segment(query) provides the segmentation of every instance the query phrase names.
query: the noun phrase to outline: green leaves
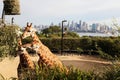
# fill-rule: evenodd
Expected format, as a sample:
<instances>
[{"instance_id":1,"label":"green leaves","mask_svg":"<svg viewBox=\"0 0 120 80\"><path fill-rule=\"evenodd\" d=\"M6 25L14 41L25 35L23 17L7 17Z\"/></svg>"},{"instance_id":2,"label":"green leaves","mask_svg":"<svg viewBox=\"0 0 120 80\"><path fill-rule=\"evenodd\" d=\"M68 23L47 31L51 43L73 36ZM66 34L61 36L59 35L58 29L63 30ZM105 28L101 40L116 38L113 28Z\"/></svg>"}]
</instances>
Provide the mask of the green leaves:
<instances>
[{"instance_id":1,"label":"green leaves","mask_svg":"<svg viewBox=\"0 0 120 80\"><path fill-rule=\"evenodd\" d=\"M106 58L110 58L110 56L111 56L116 59L116 57L120 57L120 38L118 37L113 38L109 37L83 37L79 38L64 38L63 41L63 51L75 51L79 53L77 54L86 54L99 55L105 58L106 56ZM47 38L41 39L40 37L40 39L43 43L45 45L48 47L49 47L50 50L55 51L60 51L61 49L61 38ZM23 43L29 42L29 38L28 40L24 40Z\"/></svg>"},{"instance_id":2,"label":"green leaves","mask_svg":"<svg viewBox=\"0 0 120 80\"><path fill-rule=\"evenodd\" d=\"M45 34L51 34L61 32L61 30L59 26L50 26L50 27L43 30L42 33Z\"/></svg>"},{"instance_id":3,"label":"green leaves","mask_svg":"<svg viewBox=\"0 0 120 80\"><path fill-rule=\"evenodd\" d=\"M46 28L46 29L42 30L42 35L41 34L39 34L42 38L44 35L46 38L61 38L61 35L62 35L61 27L58 26L51 26L49 28ZM79 35L77 35L77 33L74 32L69 32L69 31L67 31L67 28L65 28L65 30L64 30L65 32L63 32L64 38L79 38ZM43 35L43 36L42 35Z\"/></svg>"},{"instance_id":4,"label":"green leaves","mask_svg":"<svg viewBox=\"0 0 120 80\"><path fill-rule=\"evenodd\" d=\"M9 26L1 27L0 30L0 57L5 57L9 55L13 55L13 56L17 54L15 53L17 49L17 36L18 38L16 30L17 31L19 31L19 27L15 25L13 26L7 25Z\"/></svg>"}]
</instances>

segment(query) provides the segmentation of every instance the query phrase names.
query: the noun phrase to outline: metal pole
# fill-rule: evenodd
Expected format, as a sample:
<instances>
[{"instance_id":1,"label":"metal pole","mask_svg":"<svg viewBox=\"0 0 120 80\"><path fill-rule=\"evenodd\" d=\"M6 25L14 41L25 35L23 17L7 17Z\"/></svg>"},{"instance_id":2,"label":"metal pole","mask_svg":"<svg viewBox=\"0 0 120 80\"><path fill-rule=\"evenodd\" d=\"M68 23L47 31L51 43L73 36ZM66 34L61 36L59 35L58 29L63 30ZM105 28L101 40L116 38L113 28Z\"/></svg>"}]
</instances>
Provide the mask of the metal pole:
<instances>
[{"instance_id":1,"label":"metal pole","mask_svg":"<svg viewBox=\"0 0 120 80\"><path fill-rule=\"evenodd\" d=\"M5 21L5 12L4 8L4 4L3 2L3 6L2 17L2 22L4 25Z\"/></svg>"},{"instance_id":2,"label":"metal pole","mask_svg":"<svg viewBox=\"0 0 120 80\"><path fill-rule=\"evenodd\" d=\"M14 17L12 17L11 20L11 25L15 24L14 23Z\"/></svg>"},{"instance_id":3,"label":"metal pole","mask_svg":"<svg viewBox=\"0 0 120 80\"><path fill-rule=\"evenodd\" d=\"M64 24L63 23L66 22L67 22L67 20L63 20L62 23L62 28L61 31L62 29L61 33L62 31L61 40L61 54L62 56L63 48L63 36L64 36L63 32L63 28Z\"/></svg>"}]
</instances>

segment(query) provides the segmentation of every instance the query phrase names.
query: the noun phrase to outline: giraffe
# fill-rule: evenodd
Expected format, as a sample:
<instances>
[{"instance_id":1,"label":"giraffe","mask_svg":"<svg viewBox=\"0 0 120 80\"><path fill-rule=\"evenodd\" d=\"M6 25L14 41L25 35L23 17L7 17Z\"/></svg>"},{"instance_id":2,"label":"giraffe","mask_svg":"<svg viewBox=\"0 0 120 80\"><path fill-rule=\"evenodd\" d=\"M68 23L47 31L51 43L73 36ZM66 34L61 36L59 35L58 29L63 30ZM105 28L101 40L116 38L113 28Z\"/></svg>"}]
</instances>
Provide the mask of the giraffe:
<instances>
[{"instance_id":1,"label":"giraffe","mask_svg":"<svg viewBox=\"0 0 120 80\"><path fill-rule=\"evenodd\" d=\"M30 32L31 33L36 32L36 29L31 28L32 24L31 22L30 26L28 22L27 21L27 26L26 26L24 31L21 37L23 39L27 37L31 36ZM41 59L39 55L39 58L38 63L39 67L43 67L44 64ZM32 36L33 38L34 36L33 40L34 42L34 39L38 41L40 42L38 43L41 43L42 45L42 43L37 36L37 35L32 34ZM28 44L24 44L23 47L30 48L31 49L32 44L30 43L26 43ZM30 28L32 29L29 29Z\"/></svg>"},{"instance_id":2,"label":"giraffe","mask_svg":"<svg viewBox=\"0 0 120 80\"><path fill-rule=\"evenodd\" d=\"M44 62L46 65L47 66L50 68L52 68L56 67L62 69L60 70L64 70L64 67L62 63L59 58L50 51L49 48L44 45L40 45L40 43L38 41L34 40L31 44L33 45L31 46L33 50L37 51L36 52L39 56L43 63ZM38 60L38 62L39 62L39 61Z\"/></svg>"},{"instance_id":3,"label":"giraffe","mask_svg":"<svg viewBox=\"0 0 120 80\"><path fill-rule=\"evenodd\" d=\"M18 52L17 52L19 56L20 60L17 70L18 79L21 80L25 78L23 77L27 77L25 75L28 71L32 71L32 73L35 69L35 66L33 62L30 57L30 56L26 50L27 49L22 46L21 38L19 38L18 41ZM26 73L25 74L25 72L26 72Z\"/></svg>"},{"instance_id":4,"label":"giraffe","mask_svg":"<svg viewBox=\"0 0 120 80\"><path fill-rule=\"evenodd\" d=\"M59 69L63 71L65 68L64 66L58 57L52 53L48 47L43 44L42 43L39 39L36 33L35 34L36 30L33 28L32 27L32 22L29 26L27 22L27 26L26 26L22 36L22 40L23 39L30 36L33 38L32 42L30 43L31 45L25 47L31 47L35 52L36 50L37 55L38 53L39 58L38 63L39 66L40 64L39 63L41 63L41 62L45 64L47 65L45 66L48 66L50 68L56 67L61 68ZM66 69L67 71L67 68Z\"/></svg>"}]
</instances>

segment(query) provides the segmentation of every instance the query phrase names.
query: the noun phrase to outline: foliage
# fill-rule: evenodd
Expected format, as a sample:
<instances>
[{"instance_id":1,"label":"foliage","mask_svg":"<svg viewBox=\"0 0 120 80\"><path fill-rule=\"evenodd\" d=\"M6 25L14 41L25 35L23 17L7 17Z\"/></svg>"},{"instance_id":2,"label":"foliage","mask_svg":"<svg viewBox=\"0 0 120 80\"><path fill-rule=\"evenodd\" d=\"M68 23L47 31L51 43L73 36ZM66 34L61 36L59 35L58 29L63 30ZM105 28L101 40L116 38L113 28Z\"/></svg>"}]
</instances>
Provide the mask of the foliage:
<instances>
[{"instance_id":1,"label":"foliage","mask_svg":"<svg viewBox=\"0 0 120 80\"><path fill-rule=\"evenodd\" d=\"M77 33L73 32L66 32L66 34L64 34L64 37L67 38L79 38L79 35Z\"/></svg>"},{"instance_id":2,"label":"foliage","mask_svg":"<svg viewBox=\"0 0 120 80\"><path fill-rule=\"evenodd\" d=\"M110 55L106 53L99 49L97 50L99 51L97 51L101 58L103 58L109 60L114 60L114 58Z\"/></svg>"},{"instance_id":3,"label":"foliage","mask_svg":"<svg viewBox=\"0 0 120 80\"><path fill-rule=\"evenodd\" d=\"M72 51L76 51L79 55L79 53L84 54L100 55L100 56L104 58L109 59L110 59L111 61L112 57L118 59L119 59L120 55L120 38L118 37L82 37L80 38L64 38L63 41L63 51L67 51L71 52ZM44 44L48 47L51 49L49 50L56 51L60 51L61 49L61 39L59 38L47 38L41 39L40 37L40 39L43 43Z\"/></svg>"},{"instance_id":4,"label":"foliage","mask_svg":"<svg viewBox=\"0 0 120 80\"><path fill-rule=\"evenodd\" d=\"M120 48L119 43L119 39L115 38L117 39L107 38L103 38L105 39L99 39L97 42L99 46L102 50L103 51L106 53L107 53L112 56L115 57L115 56L119 56L120 54Z\"/></svg>"},{"instance_id":5,"label":"foliage","mask_svg":"<svg viewBox=\"0 0 120 80\"><path fill-rule=\"evenodd\" d=\"M106 73L105 71L102 78L104 79L102 80L120 80L120 68L119 64L117 64L113 65L111 68L107 68L107 69Z\"/></svg>"},{"instance_id":6,"label":"foliage","mask_svg":"<svg viewBox=\"0 0 120 80\"><path fill-rule=\"evenodd\" d=\"M38 37L43 37L46 38L44 37L49 38L61 38L62 33L61 32L61 28L58 26L50 26L50 27L43 30L42 29L42 33L38 35L40 36ZM72 32L67 31L62 34L64 34L64 38L79 38L79 35L76 34L78 33Z\"/></svg>"},{"instance_id":7,"label":"foliage","mask_svg":"<svg viewBox=\"0 0 120 80\"><path fill-rule=\"evenodd\" d=\"M50 69L47 67L40 68L37 66L36 65L35 73L33 74L33 72L31 72L23 73L24 77L24 80L120 80L120 68L119 64L113 64L115 65L111 65L111 67L105 67L105 71L102 73L98 73L96 74L92 71L84 72L76 68L72 67L69 66L68 69L69 70L66 74L66 71L60 71L58 68ZM3 80L7 80L2 74L0 74L0 79ZM12 77L8 79L9 80L17 80L16 78ZM35 76L34 77L30 76L33 75Z\"/></svg>"},{"instance_id":8,"label":"foliage","mask_svg":"<svg viewBox=\"0 0 120 80\"><path fill-rule=\"evenodd\" d=\"M52 34L61 32L61 30L59 26L50 26L50 27L43 30L42 31L43 34Z\"/></svg>"},{"instance_id":9,"label":"foliage","mask_svg":"<svg viewBox=\"0 0 120 80\"><path fill-rule=\"evenodd\" d=\"M9 0L4 0L4 5L5 15L15 15L20 14L20 9L19 0L11 0L13 1Z\"/></svg>"},{"instance_id":10,"label":"foliage","mask_svg":"<svg viewBox=\"0 0 120 80\"><path fill-rule=\"evenodd\" d=\"M60 50L61 48L61 39L57 38L52 38L54 39L41 39L41 40L43 43L44 44L52 50ZM63 49L66 50L76 50L79 46L80 43L78 42L80 42L79 39L63 39ZM73 43L74 43L74 44L73 45Z\"/></svg>"},{"instance_id":11,"label":"foliage","mask_svg":"<svg viewBox=\"0 0 120 80\"><path fill-rule=\"evenodd\" d=\"M68 72L59 70L57 67L52 69L49 68L45 66L46 67L41 68L43 67L38 68L37 66L36 68L34 76L34 78L31 76L29 76L34 74L32 72L23 74L25 76L24 79L25 80L94 80L99 79L98 75L94 74L91 70L91 72L83 72L78 69L72 68L74 67L69 67L68 69L69 71Z\"/></svg>"},{"instance_id":12,"label":"foliage","mask_svg":"<svg viewBox=\"0 0 120 80\"><path fill-rule=\"evenodd\" d=\"M79 48L77 48L77 51L80 55L83 51L83 49Z\"/></svg>"},{"instance_id":13,"label":"foliage","mask_svg":"<svg viewBox=\"0 0 120 80\"><path fill-rule=\"evenodd\" d=\"M68 37L68 35L64 35L63 42L63 51L76 51L79 55L79 53L81 54L85 54L100 55L105 58L105 57L108 58L112 59L112 57L119 59L120 55L120 37L82 37L78 38L72 37ZM10 55L14 56L16 55L17 45L17 37L16 30L18 30L18 26L13 25L15 26L11 26L1 27L0 30L0 57L4 57ZM43 43L44 44L48 47L49 47L51 51L58 51L58 53L61 49L61 38L41 38L39 35L40 35L38 32L39 39L40 37L40 39ZM23 44L31 42L31 38L26 38L28 39L23 40ZM70 33L69 33L67 34L72 34ZM55 36L57 35L55 34L54 34ZM59 35L60 37L60 34ZM101 49L98 49L99 48Z\"/></svg>"},{"instance_id":14,"label":"foliage","mask_svg":"<svg viewBox=\"0 0 120 80\"><path fill-rule=\"evenodd\" d=\"M112 24L112 28L115 29L120 33L120 23L119 25L117 19L113 18ZM114 34L114 31L113 32Z\"/></svg>"},{"instance_id":15,"label":"foliage","mask_svg":"<svg viewBox=\"0 0 120 80\"><path fill-rule=\"evenodd\" d=\"M80 47L81 45L82 49L86 50L90 50L92 46L92 39L88 37L83 37L85 38L81 38L80 43Z\"/></svg>"},{"instance_id":16,"label":"foliage","mask_svg":"<svg viewBox=\"0 0 120 80\"><path fill-rule=\"evenodd\" d=\"M14 55L15 56L16 55L17 43L17 38L18 34L17 33L19 32L17 32L19 29L19 27L15 25L14 26L8 25L9 26L1 27L0 30L0 57L5 57L9 55Z\"/></svg>"}]
</instances>

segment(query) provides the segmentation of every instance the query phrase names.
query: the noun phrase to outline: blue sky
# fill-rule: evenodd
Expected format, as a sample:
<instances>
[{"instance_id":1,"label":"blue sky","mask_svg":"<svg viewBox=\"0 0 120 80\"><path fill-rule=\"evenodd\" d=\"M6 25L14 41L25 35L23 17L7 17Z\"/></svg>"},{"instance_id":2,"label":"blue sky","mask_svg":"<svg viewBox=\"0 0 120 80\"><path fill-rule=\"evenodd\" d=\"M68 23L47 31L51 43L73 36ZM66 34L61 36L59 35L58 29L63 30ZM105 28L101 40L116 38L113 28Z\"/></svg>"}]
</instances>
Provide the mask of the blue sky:
<instances>
[{"instance_id":1,"label":"blue sky","mask_svg":"<svg viewBox=\"0 0 120 80\"><path fill-rule=\"evenodd\" d=\"M21 15L14 16L15 19L15 23L23 27L24 26L26 25L26 22L31 22L35 25L44 24L44 25L48 25L52 22L56 24L57 24L63 20L65 19L69 21L70 21L74 20L72 21L79 22L77 21L81 20L85 21L89 23L93 22L108 23L109 23L111 19L111 22L113 17L117 19L118 18L119 20L120 16L120 0L20 0L21 14ZM2 0L0 2L0 16L2 12L2 7L3 5ZM12 16L6 16L6 19L9 23Z\"/></svg>"}]
</instances>

